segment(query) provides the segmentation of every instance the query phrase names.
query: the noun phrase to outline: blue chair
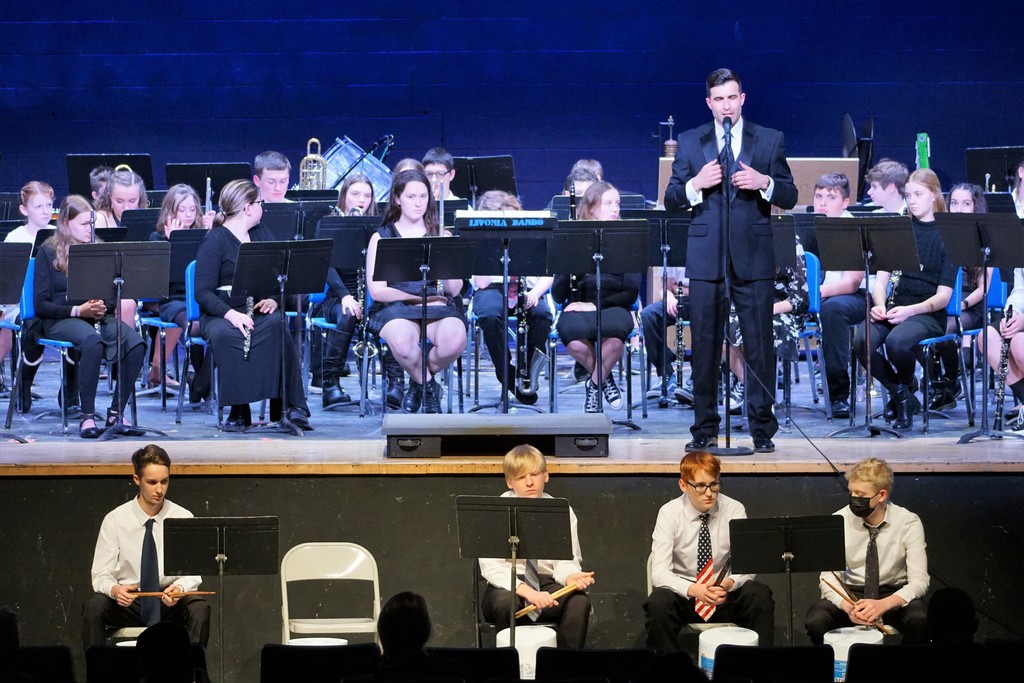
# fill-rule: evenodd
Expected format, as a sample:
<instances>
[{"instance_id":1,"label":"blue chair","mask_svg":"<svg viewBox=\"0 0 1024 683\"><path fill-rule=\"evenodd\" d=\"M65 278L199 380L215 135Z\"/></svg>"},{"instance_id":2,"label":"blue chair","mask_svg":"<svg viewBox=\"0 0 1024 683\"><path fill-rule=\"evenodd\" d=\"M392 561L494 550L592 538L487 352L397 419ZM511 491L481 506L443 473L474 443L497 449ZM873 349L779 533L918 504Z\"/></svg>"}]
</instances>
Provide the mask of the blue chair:
<instances>
[{"instance_id":1,"label":"blue chair","mask_svg":"<svg viewBox=\"0 0 1024 683\"><path fill-rule=\"evenodd\" d=\"M809 298L808 321L805 322L804 329L798 336L803 345L808 374L811 380L811 392L813 403L818 404L820 400L818 394L818 380L821 379L821 386L824 399L824 410L827 420L832 421L831 405L827 383L824 379L824 373L817 379L814 372L814 359L818 360L820 366L824 369L820 353L821 343L821 331L817 321L821 308L820 286L822 275L820 259L815 254L805 251L804 255ZM815 339L817 352L813 354L810 343L811 339Z\"/></svg>"},{"instance_id":2,"label":"blue chair","mask_svg":"<svg viewBox=\"0 0 1024 683\"><path fill-rule=\"evenodd\" d=\"M953 291L946 309L946 316L956 318L957 332L942 335L921 340L917 345L924 348L925 354L923 382L923 393L927 399L927 390L930 385L930 370L932 366L933 351L936 344L948 342L957 344L961 377L967 380L966 367L961 343L963 332L960 324L961 301L958 295L961 291L964 269L958 269ZM929 425L929 415L933 412L938 416L948 419L949 416L939 411L930 411L925 404L922 411L923 415L923 433L928 433ZM973 403L969 392L965 391L964 396L968 417L968 425L973 427L974 423Z\"/></svg>"},{"instance_id":3,"label":"blue chair","mask_svg":"<svg viewBox=\"0 0 1024 683\"><path fill-rule=\"evenodd\" d=\"M196 261L191 261L186 268L185 281L186 295L185 294L187 324L182 338L184 342L186 351L182 375L183 380L187 378L191 346L196 345L205 348L206 359L204 363L214 363L212 349L206 340L200 335L192 335L191 330L192 324L200 319L200 309L195 297L195 273ZM217 417L218 429L222 424L220 410L217 403L217 386L215 365L211 365L214 371L211 392L211 403L214 413ZM178 393L178 402L175 423L181 424L184 398L186 391L182 386Z\"/></svg>"},{"instance_id":4,"label":"blue chair","mask_svg":"<svg viewBox=\"0 0 1024 683\"><path fill-rule=\"evenodd\" d=\"M984 327L990 323L993 312L1004 310L1008 294L1008 284L1002 280L999 268L993 268L993 274L989 284L987 295L987 307L990 319L977 329L962 331L963 336L976 338L981 335ZM983 394L993 387L988 385L987 379L990 375L985 369L987 365L987 359L982 359L981 363L977 362L981 356L976 344L972 342L972 367L975 369L982 368L982 378ZM970 393L972 402L976 402L976 383L972 372L970 380ZM989 345L999 342L990 336ZM967 392L966 385L963 391Z\"/></svg>"},{"instance_id":5,"label":"blue chair","mask_svg":"<svg viewBox=\"0 0 1024 683\"><path fill-rule=\"evenodd\" d=\"M140 326L154 328L158 333L160 352L160 359L166 358L166 334L168 330L174 329L178 329L177 324L162 320L159 316L151 315L143 315L140 308L139 322ZM167 377L166 368L162 368L160 389L161 395L161 411L166 413L167 405L167 386L166 379ZM147 362L152 356L152 349L148 349L147 354ZM143 339L148 339L148 335L143 335ZM181 391L180 385L177 391ZM142 393L137 391L136 395ZM141 303L147 300L140 300Z\"/></svg>"},{"instance_id":6,"label":"blue chair","mask_svg":"<svg viewBox=\"0 0 1024 683\"><path fill-rule=\"evenodd\" d=\"M309 298L310 307L307 317L307 326L310 331L319 330L322 336L321 353L321 366L322 368L327 344L327 336L329 332L337 332L339 328L336 324L321 316L312 316L312 311L314 306L322 303L326 298L327 288L326 284L323 292L311 294ZM357 364L359 368L360 398L358 402L331 406L331 410L359 405L359 416L364 417L369 412L373 413L373 407L368 400L368 385L365 378L372 376L371 368L374 361L369 358L365 359L367 367L363 367L364 360L357 357ZM311 354L311 343L308 347Z\"/></svg>"}]
</instances>

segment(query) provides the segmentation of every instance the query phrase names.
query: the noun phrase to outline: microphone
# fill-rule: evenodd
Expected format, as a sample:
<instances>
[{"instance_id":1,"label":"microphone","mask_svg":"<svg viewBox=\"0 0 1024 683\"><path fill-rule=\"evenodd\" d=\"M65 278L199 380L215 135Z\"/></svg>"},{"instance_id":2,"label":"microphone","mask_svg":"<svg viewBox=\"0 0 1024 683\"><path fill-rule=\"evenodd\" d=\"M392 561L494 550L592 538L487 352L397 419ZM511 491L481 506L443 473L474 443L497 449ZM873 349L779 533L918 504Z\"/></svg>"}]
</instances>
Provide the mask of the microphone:
<instances>
[{"instance_id":1,"label":"microphone","mask_svg":"<svg viewBox=\"0 0 1024 683\"><path fill-rule=\"evenodd\" d=\"M731 117L727 116L723 118L722 124L724 129L725 135L731 135L731 130L733 123Z\"/></svg>"},{"instance_id":2,"label":"microphone","mask_svg":"<svg viewBox=\"0 0 1024 683\"><path fill-rule=\"evenodd\" d=\"M350 216L363 216L363 211L357 206L353 206L349 211L347 215Z\"/></svg>"},{"instance_id":3,"label":"microphone","mask_svg":"<svg viewBox=\"0 0 1024 683\"><path fill-rule=\"evenodd\" d=\"M380 145L391 142L395 137L391 134L386 134L374 142L368 151L371 152L375 151Z\"/></svg>"}]
</instances>

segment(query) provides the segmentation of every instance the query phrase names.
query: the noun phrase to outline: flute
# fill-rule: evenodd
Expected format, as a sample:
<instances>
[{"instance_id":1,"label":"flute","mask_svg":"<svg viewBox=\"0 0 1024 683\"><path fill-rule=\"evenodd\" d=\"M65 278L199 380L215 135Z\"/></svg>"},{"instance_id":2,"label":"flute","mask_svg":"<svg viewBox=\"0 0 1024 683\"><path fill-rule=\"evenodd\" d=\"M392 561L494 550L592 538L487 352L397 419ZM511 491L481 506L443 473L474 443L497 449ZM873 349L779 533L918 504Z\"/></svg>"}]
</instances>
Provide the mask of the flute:
<instances>
[{"instance_id":1,"label":"flute","mask_svg":"<svg viewBox=\"0 0 1024 683\"><path fill-rule=\"evenodd\" d=\"M250 356L252 329L247 327L245 330L245 337L243 343L243 360L248 361ZM248 296L246 299L246 315L251 319L254 314L254 300L252 296Z\"/></svg>"}]
</instances>

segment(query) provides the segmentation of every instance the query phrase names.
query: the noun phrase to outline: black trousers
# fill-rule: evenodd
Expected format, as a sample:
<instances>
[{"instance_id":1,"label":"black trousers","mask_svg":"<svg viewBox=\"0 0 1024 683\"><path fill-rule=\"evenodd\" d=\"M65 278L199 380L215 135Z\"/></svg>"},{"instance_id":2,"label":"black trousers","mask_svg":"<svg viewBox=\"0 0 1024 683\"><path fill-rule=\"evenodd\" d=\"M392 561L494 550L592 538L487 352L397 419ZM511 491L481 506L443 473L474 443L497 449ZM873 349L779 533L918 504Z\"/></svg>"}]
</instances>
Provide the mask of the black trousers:
<instances>
[{"instance_id":1,"label":"black trousers","mask_svg":"<svg viewBox=\"0 0 1024 683\"><path fill-rule=\"evenodd\" d=\"M536 623L557 623L556 635L558 647L573 649L584 649L589 624L590 606L589 599L584 592L576 591L559 599L557 606L544 609ZM507 628L510 621L511 609L517 611L528 605L523 599L507 590L495 587L489 584L484 593L481 606L484 618L493 623L500 629ZM540 575L540 590L553 593L564 587L549 576ZM516 625L529 625L535 623L529 616L523 616L516 621Z\"/></svg>"},{"instance_id":2,"label":"black trousers","mask_svg":"<svg viewBox=\"0 0 1024 683\"><path fill-rule=\"evenodd\" d=\"M886 613L882 620L888 625L893 626L903 634L902 644L927 644L927 609L923 600L917 599L900 608ZM810 607L805 618L805 629L813 644L821 645L825 634L833 629L854 626L846 612L825 599L821 599Z\"/></svg>"},{"instance_id":3,"label":"black trousers","mask_svg":"<svg viewBox=\"0 0 1024 683\"><path fill-rule=\"evenodd\" d=\"M694 610L694 598L685 598L666 588L655 588L644 605L647 646L652 648L661 656L681 651L680 636L686 624L706 623ZM730 593L726 601L717 607L709 622L714 623L732 622L742 627L757 631L760 646L772 646L774 642L774 602L770 588L766 585L756 581L749 581Z\"/></svg>"},{"instance_id":4,"label":"black trousers","mask_svg":"<svg viewBox=\"0 0 1024 683\"><path fill-rule=\"evenodd\" d=\"M914 376L918 354L917 343L923 339L943 335L944 327L932 315L916 315L895 326L885 323L872 322L871 332L872 354L872 373L891 394L897 384L910 385ZM854 336L854 350L861 363L865 365L867 358L865 325L861 324L857 329Z\"/></svg>"},{"instance_id":5,"label":"black trousers","mask_svg":"<svg viewBox=\"0 0 1024 683\"><path fill-rule=\"evenodd\" d=\"M106 629L145 626L141 619L139 603L135 601L128 607L120 607L115 600L105 595L94 593L83 604L83 645L85 650L92 646L101 646L106 644ZM201 597L189 596L180 599L175 605L169 607L161 603L161 620L181 624L188 630L190 641L206 647L209 641L211 608L208 602Z\"/></svg>"},{"instance_id":6,"label":"black trousers","mask_svg":"<svg viewBox=\"0 0 1024 683\"><path fill-rule=\"evenodd\" d=\"M733 302L740 325L747 368L746 385L748 399L747 412L751 436L771 438L778 431L778 423L773 412L775 378L774 340L772 322L772 309L774 298L774 279L744 280L732 276L731 281ZM728 318L724 280L708 281L690 279L691 330L693 334L691 363L694 386L694 422L690 432L695 436L717 436L721 419L717 404L719 373L725 324Z\"/></svg>"},{"instance_id":7,"label":"black trousers","mask_svg":"<svg viewBox=\"0 0 1024 683\"><path fill-rule=\"evenodd\" d=\"M818 319L821 335L821 352L824 363L825 374L831 401L849 400L851 395L851 383L849 371L850 357L850 327L865 322L865 307L864 290L855 293L833 296L822 300Z\"/></svg>"},{"instance_id":8,"label":"black trousers","mask_svg":"<svg viewBox=\"0 0 1024 683\"><path fill-rule=\"evenodd\" d=\"M678 299L678 318L668 319L665 314L665 307L660 299L644 307L640 315L644 337L644 341L648 359L659 377L663 375L663 370L676 360L675 341L670 348L666 342L666 335L667 327L671 324L675 324L677 320L690 320L690 298L685 296Z\"/></svg>"},{"instance_id":9,"label":"black trousers","mask_svg":"<svg viewBox=\"0 0 1024 683\"><path fill-rule=\"evenodd\" d=\"M503 378L502 358L508 358L508 336L502 325L502 307L504 300L504 293L499 284L475 291L473 297L473 312L477 316L482 335L499 381ZM553 317L545 299L541 298L536 306L527 310L527 369L537 349L543 351L546 347L552 324ZM510 375L510 380L514 380L514 375Z\"/></svg>"}]
</instances>

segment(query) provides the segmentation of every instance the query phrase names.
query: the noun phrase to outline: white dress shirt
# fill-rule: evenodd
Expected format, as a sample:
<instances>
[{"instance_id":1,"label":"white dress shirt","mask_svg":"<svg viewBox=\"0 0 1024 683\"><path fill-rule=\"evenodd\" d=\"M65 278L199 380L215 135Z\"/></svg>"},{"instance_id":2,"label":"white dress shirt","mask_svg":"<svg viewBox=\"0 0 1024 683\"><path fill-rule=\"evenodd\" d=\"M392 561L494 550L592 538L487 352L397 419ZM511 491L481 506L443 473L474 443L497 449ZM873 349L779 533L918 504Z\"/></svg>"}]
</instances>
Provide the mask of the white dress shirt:
<instances>
[{"instance_id":1,"label":"white dress shirt","mask_svg":"<svg viewBox=\"0 0 1024 683\"><path fill-rule=\"evenodd\" d=\"M552 576L556 582L564 586L567 582L569 576L582 571L581 566L582 559L577 530L577 517L570 506L569 511L573 560L540 560L533 558L517 559L516 573L519 578L525 576L526 559L535 559L538 567L538 573ZM479 564L482 577L495 587L516 591L509 588L510 580L511 561L507 559L487 558L479 558ZM501 497L515 497L512 490L504 492ZM542 498L553 498L549 494L543 493Z\"/></svg>"},{"instance_id":2,"label":"white dress shirt","mask_svg":"<svg viewBox=\"0 0 1024 683\"><path fill-rule=\"evenodd\" d=\"M731 158L738 169L739 167L738 161L742 146L744 120L741 118L731 127ZM698 191L692 186L692 179L684 185L687 198L691 206L699 204L703 201L703 191ZM724 128L721 123L715 120L714 126L718 152L720 156L724 145ZM760 190L761 197L770 203L774 188L774 179L767 175L769 183L766 189ZM724 168L723 175L728 171Z\"/></svg>"},{"instance_id":3,"label":"white dress shirt","mask_svg":"<svg viewBox=\"0 0 1024 683\"><path fill-rule=\"evenodd\" d=\"M697 548L701 524L699 511L693 507L687 496L683 494L667 503L660 509L652 538L652 586L666 588L686 598L688 589L694 582L697 572ZM729 522L734 519L743 519L747 517L744 506L738 501L720 493L718 499L711 509L708 524L711 538L714 574L716 578L731 554ZM728 571L725 578L732 578L735 583L732 590L739 588L742 584L754 578L753 574L735 575Z\"/></svg>"},{"instance_id":4,"label":"white dress shirt","mask_svg":"<svg viewBox=\"0 0 1024 683\"><path fill-rule=\"evenodd\" d=\"M885 516L876 539L879 562L879 586L903 586L894 593L908 603L912 600L924 597L929 585L925 537L922 523L918 515L888 501ZM847 567L843 573L843 581L849 586L858 588L865 586L865 562L869 533L865 525L865 520L853 514L848 505L833 514L843 517L844 523ZM830 572L821 572L820 579L821 596L840 608L843 600L825 584L826 580L835 586L835 580Z\"/></svg>"},{"instance_id":5,"label":"white dress shirt","mask_svg":"<svg viewBox=\"0 0 1024 683\"><path fill-rule=\"evenodd\" d=\"M1012 306L1016 313L1020 313L1024 312L1024 268L1015 268L1013 271L1013 285L1007 299L1006 306ZM1005 283L1009 278L1004 278Z\"/></svg>"},{"instance_id":6,"label":"white dress shirt","mask_svg":"<svg viewBox=\"0 0 1024 683\"><path fill-rule=\"evenodd\" d=\"M102 522L95 549L91 573L93 591L109 596L113 585L134 585L140 583L142 546L145 533L145 524L150 518L134 498L108 513ZM164 576L163 520L170 518L193 518L193 513L165 499L161 510L154 518L153 533L157 549L161 589L173 584L179 585L183 591L192 591L197 589L201 582L201 576Z\"/></svg>"}]
</instances>

